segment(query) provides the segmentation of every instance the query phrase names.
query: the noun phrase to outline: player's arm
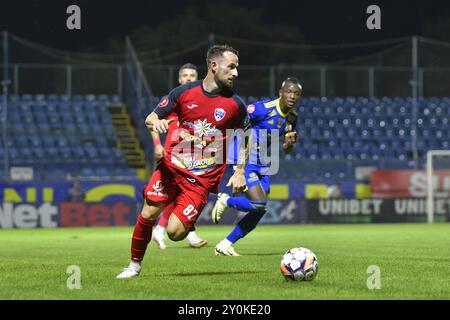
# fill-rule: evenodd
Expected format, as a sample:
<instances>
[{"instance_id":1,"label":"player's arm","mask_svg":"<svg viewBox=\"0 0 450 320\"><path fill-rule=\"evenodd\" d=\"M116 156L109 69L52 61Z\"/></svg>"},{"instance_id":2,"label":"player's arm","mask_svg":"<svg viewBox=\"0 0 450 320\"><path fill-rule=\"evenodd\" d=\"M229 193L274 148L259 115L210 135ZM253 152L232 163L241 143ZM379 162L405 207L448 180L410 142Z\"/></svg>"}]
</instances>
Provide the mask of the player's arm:
<instances>
[{"instance_id":1,"label":"player's arm","mask_svg":"<svg viewBox=\"0 0 450 320\"><path fill-rule=\"evenodd\" d=\"M234 174L231 176L227 185L232 188L232 193L234 194L242 192L246 189L245 173L245 169L248 162L250 152L252 131L250 124L249 118L247 113L245 104L243 102L239 101L238 105L240 106L242 119L242 126L245 132L245 138L243 142L244 146L241 145L239 148L239 153L238 162L236 165Z\"/></svg>"},{"instance_id":2,"label":"player's arm","mask_svg":"<svg viewBox=\"0 0 450 320\"><path fill-rule=\"evenodd\" d=\"M235 166L235 169L233 174L230 178L228 182L227 187L231 187L233 195L237 193L242 192L246 189L245 173L245 169L248 162L250 150L251 138L251 134L249 135L246 134L245 137L244 147L239 148L239 153L238 162Z\"/></svg>"},{"instance_id":3,"label":"player's arm","mask_svg":"<svg viewBox=\"0 0 450 320\"><path fill-rule=\"evenodd\" d=\"M293 149L297 140L297 133L295 129L297 125L297 116L298 118L297 112L294 110L288 113L287 123L285 131L283 144L282 146L285 153L290 153Z\"/></svg>"},{"instance_id":4,"label":"player's arm","mask_svg":"<svg viewBox=\"0 0 450 320\"><path fill-rule=\"evenodd\" d=\"M174 117L168 120L163 118L164 119L159 119L159 115L154 112L153 112L149 115L148 115L145 121L145 124L150 131L150 132L161 133L166 133L169 127L169 125L173 120L174 122ZM158 137L159 139L159 134Z\"/></svg>"},{"instance_id":5,"label":"player's arm","mask_svg":"<svg viewBox=\"0 0 450 320\"><path fill-rule=\"evenodd\" d=\"M290 153L293 149L297 139L297 134L295 131L293 132L286 133L284 142L283 143L283 149L285 153Z\"/></svg>"},{"instance_id":6,"label":"player's arm","mask_svg":"<svg viewBox=\"0 0 450 320\"><path fill-rule=\"evenodd\" d=\"M154 147L154 156L156 159L160 159L164 156L165 152L164 147L162 146L160 138L159 133L158 133L154 131L150 131L151 136L153 141Z\"/></svg>"},{"instance_id":7,"label":"player's arm","mask_svg":"<svg viewBox=\"0 0 450 320\"><path fill-rule=\"evenodd\" d=\"M184 88L177 87L170 92L167 96L163 97L153 111L153 112L148 115L145 121L145 125L151 132L160 133L165 133L168 131L169 125L176 118L172 118L168 120L166 118L169 114L175 111L178 104L178 99Z\"/></svg>"},{"instance_id":8,"label":"player's arm","mask_svg":"<svg viewBox=\"0 0 450 320\"><path fill-rule=\"evenodd\" d=\"M251 130L245 132L245 137L243 142L243 145L239 146L238 151L238 159L237 164L234 165L234 173L228 182L227 186L232 186L237 184L233 184L234 181L241 181L243 178L244 190L246 185L245 182L245 177L244 175L246 166L247 166L249 158L251 142ZM242 191L240 183L237 183L240 185L235 189L239 189L241 191L233 190L233 194Z\"/></svg>"}]
</instances>

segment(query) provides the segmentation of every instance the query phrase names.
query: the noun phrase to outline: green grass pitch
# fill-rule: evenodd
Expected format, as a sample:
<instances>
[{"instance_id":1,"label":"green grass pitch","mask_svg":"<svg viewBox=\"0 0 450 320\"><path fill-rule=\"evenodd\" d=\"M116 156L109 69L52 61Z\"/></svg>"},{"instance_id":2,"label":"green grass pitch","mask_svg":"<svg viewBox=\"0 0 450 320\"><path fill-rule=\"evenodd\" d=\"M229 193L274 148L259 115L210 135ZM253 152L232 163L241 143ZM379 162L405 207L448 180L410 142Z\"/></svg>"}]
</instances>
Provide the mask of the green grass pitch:
<instances>
[{"instance_id":1,"label":"green grass pitch","mask_svg":"<svg viewBox=\"0 0 450 320\"><path fill-rule=\"evenodd\" d=\"M131 279L115 279L116 275L128 264L132 228L85 228L13 230L0 230L0 299L137 299L202 300L253 299L258 300L275 299L292 300L315 299L450 299L450 224L379 224L359 225L314 225L270 226L262 225L235 246L241 257L216 257L213 252L214 245L231 230L232 226L197 226L198 233L210 242L207 247L199 249L188 248L186 241L168 242L169 248L165 251L158 249L153 242L149 245L140 277ZM320 266L317 278L311 282L296 282L284 280L279 269L280 260L286 250L300 246L307 247L316 253ZM67 289L67 279L72 275L66 272L69 265L79 266L81 273L81 289ZM366 282L371 274L366 271L371 264L380 267L381 288L369 290Z\"/></svg>"}]
</instances>

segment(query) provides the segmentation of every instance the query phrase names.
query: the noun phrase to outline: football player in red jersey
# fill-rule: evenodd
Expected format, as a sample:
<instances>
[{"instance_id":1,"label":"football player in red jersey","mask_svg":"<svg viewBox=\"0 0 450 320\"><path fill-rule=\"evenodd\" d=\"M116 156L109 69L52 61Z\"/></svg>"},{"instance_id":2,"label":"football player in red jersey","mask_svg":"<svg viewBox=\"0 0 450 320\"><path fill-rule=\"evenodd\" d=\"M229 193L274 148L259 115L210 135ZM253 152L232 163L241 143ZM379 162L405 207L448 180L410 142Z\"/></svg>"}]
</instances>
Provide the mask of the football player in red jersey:
<instances>
[{"instance_id":1,"label":"football player in red jersey","mask_svg":"<svg viewBox=\"0 0 450 320\"><path fill-rule=\"evenodd\" d=\"M165 230L167 226L169 218L173 211L174 203L170 203L164 210L157 224L152 233L152 238L157 244L160 249L166 249L167 247L165 240ZM178 77L179 84L183 85L190 82L197 81L198 77L197 67L189 62L181 66L178 72L179 78ZM159 133L155 131L150 131L154 144L154 159L160 160L165 155L165 150L160 139ZM200 238L194 230L189 233L186 239L188 242L190 247L195 248L200 248L205 246L209 243L205 240ZM175 118L169 126L167 137L170 137L173 132L178 126L178 118L174 112L167 117L168 119ZM171 145L167 140L165 145Z\"/></svg>"},{"instance_id":2,"label":"football player in red jersey","mask_svg":"<svg viewBox=\"0 0 450 320\"><path fill-rule=\"evenodd\" d=\"M246 105L232 90L234 81L238 75L239 60L237 51L228 45L216 45L208 49L206 62L208 69L206 77L202 80L191 82L173 89L157 106L153 112L147 117L145 123L149 130L161 133L166 133L172 120L164 119L174 111L178 116L179 127L171 136L164 156L143 191L144 203L133 232L131 247L131 263L116 278L131 278L139 275L147 246L151 239L152 229L160 214L169 203L175 204L166 229L169 238L174 241L183 240L192 229L199 215L206 204L210 192L217 193L219 183L226 169L226 140L230 129L242 128L247 120ZM237 166L228 183L234 194L243 191L246 186L244 172L246 160Z\"/></svg>"}]
</instances>

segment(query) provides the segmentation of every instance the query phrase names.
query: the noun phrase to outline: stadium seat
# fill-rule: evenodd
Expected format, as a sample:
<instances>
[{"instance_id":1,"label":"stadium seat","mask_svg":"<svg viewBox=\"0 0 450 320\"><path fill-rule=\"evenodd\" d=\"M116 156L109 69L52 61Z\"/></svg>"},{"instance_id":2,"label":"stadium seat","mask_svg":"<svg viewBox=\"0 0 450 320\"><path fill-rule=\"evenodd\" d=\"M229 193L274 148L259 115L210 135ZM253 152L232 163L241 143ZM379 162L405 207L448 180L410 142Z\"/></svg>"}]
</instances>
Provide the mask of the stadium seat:
<instances>
[{"instance_id":1,"label":"stadium seat","mask_svg":"<svg viewBox=\"0 0 450 320\"><path fill-rule=\"evenodd\" d=\"M88 167L83 167L80 171L79 175L81 179L91 178L95 176L95 172L92 168Z\"/></svg>"},{"instance_id":2,"label":"stadium seat","mask_svg":"<svg viewBox=\"0 0 450 320\"><path fill-rule=\"evenodd\" d=\"M101 167L96 169L95 170L95 176L103 178L110 178L111 176L111 174L109 170L103 167Z\"/></svg>"},{"instance_id":3,"label":"stadium seat","mask_svg":"<svg viewBox=\"0 0 450 320\"><path fill-rule=\"evenodd\" d=\"M412 118L412 99L400 97L332 97L304 97L298 105L298 127L299 141L292 155L283 156L287 163L293 163L292 168L297 170L296 161L308 162L320 159L322 163L330 161L349 161L349 167L362 162L376 164L381 167L398 162L403 163L405 167L410 165L413 150L411 130L416 126L418 148L421 162L430 148L448 149L450 144L450 97L441 98L435 97L419 99L418 119L414 125ZM96 175L100 161L111 167L119 165L122 172L128 169L124 152L116 147L116 131L109 113L108 103L121 103L121 97L93 94L68 96L64 95L21 94L9 96L8 123L8 138L6 144L10 150L12 165L16 160L22 163L34 160L41 162L48 158L54 166L78 162L84 165L89 165ZM146 154L152 154L152 143L142 119L146 117L139 110L129 110L135 120L137 133L141 140ZM301 173L302 177L309 176L314 177L323 174L330 178L349 177L353 171L335 167L320 171ZM144 101L148 110L154 109L161 97L146 97ZM247 105L263 98L250 96L246 98ZM290 168L280 174L288 176L298 174ZM69 170L79 170L79 165ZM116 171L108 173L115 176ZM30 151L23 151L26 147Z\"/></svg>"}]
</instances>

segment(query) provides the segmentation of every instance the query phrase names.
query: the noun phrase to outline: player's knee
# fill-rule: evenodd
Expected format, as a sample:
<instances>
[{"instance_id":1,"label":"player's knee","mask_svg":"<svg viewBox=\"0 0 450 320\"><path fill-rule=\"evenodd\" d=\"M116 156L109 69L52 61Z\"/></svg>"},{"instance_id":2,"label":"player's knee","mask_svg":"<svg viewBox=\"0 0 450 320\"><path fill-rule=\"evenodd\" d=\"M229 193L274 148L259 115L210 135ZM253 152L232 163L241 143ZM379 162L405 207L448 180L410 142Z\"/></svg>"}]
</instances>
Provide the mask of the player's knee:
<instances>
[{"instance_id":1,"label":"player's knee","mask_svg":"<svg viewBox=\"0 0 450 320\"><path fill-rule=\"evenodd\" d=\"M148 200L146 200L146 202L143 207L141 211L141 214L143 218L152 220L157 219L161 211L161 208L162 204L152 202Z\"/></svg>"},{"instance_id":2,"label":"player's knee","mask_svg":"<svg viewBox=\"0 0 450 320\"><path fill-rule=\"evenodd\" d=\"M146 219L156 219L156 218L152 211L148 209L144 209L144 207L141 212L142 217Z\"/></svg>"},{"instance_id":3,"label":"player's knee","mask_svg":"<svg viewBox=\"0 0 450 320\"><path fill-rule=\"evenodd\" d=\"M251 203L254 208L254 212L258 213L259 214L264 215L267 209L267 207L266 209L267 202L263 201L251 201Z\"/></svg>"}]
</instances>

